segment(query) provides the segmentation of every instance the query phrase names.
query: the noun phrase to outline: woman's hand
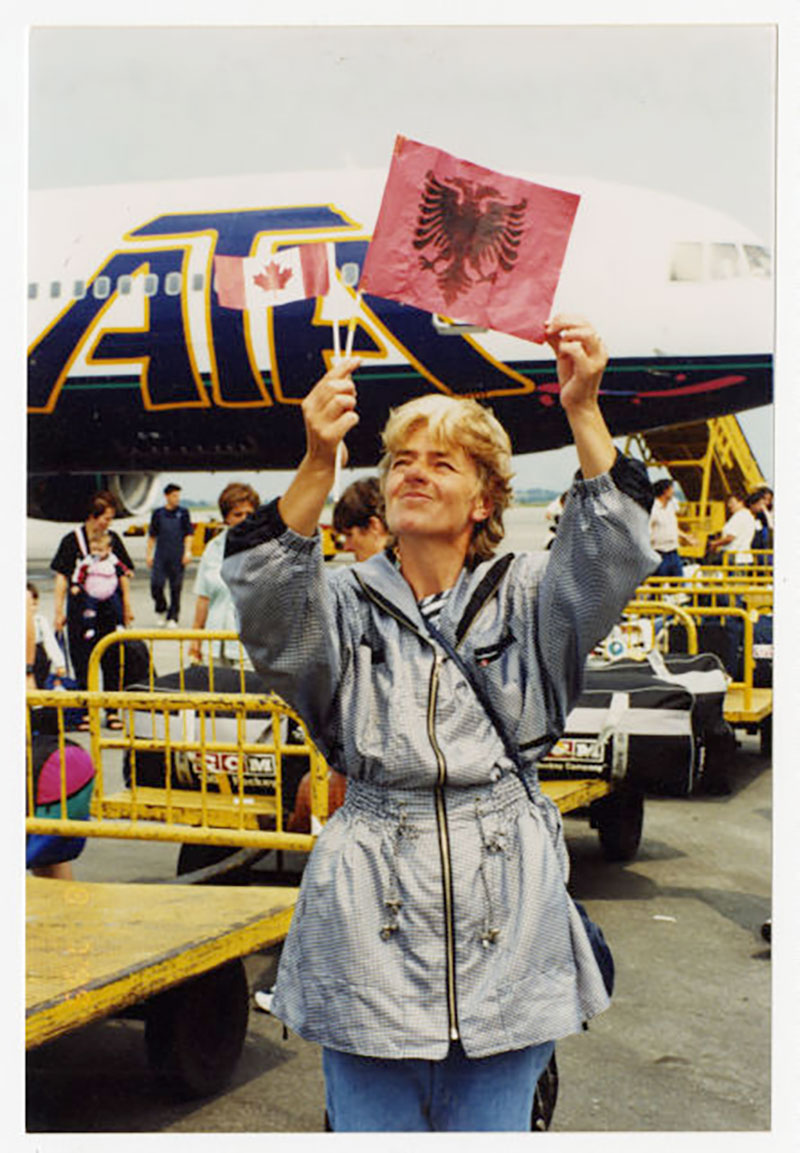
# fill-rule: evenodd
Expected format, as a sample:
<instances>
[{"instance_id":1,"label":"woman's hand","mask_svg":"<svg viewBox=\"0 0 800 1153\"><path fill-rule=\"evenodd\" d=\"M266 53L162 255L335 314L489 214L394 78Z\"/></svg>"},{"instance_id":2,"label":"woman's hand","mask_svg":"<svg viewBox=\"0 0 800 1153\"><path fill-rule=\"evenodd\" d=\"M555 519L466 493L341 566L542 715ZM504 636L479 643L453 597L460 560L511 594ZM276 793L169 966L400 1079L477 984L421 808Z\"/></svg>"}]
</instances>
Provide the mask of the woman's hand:
<instances>
[{"instance_id":1,"label":"woman's hand","mask_svg":"<svg viewBox=\"0 0 800 1153\"><path fill-rule=\"evenodd\" d=\"M545 339L555 353L560 392L560 401L571 428L583 477L589 479L610 470L616 457L616 450L600 410L598 398L600 384L608 359L604 343L588 322L582 318L560 314L549 321L545 329Z\"/></svg>"},{"instance_id":2,"label":"woman's hand","mask_svg":"<svg viewBox=\"0 0 800 1153\"><path fill-rule=\"evenodd\" d=\"M607 351L601 339L589 323L583 318L559 314L550 320L545 327L545 339L555 353L561 405L565 409L590 407L597 404L600 383L608 360Z\"/></svg>"},{"instance_id":3,"label":"woman's hand","mask_svg":"<svg viewBox=\"0 0 800 1153\"><path fill-rule=\"evenodd\" d=\"M305 425L307 447L305 459L334 468L337 447L349 430L357 424L359 419L356 409L356 389L351 374L360 363L359 358L349 358L334 365L320 380L306 397L301 406Z\"/></svg>"},{"instance_id":4,"label":"woman's hand","mask_svg":"<svg viewBox=\"0 0 800 1153\"><path fill-rule=\"evenodd\" d=\"M360 363L359 358L349 358L338 363L317 383L302 403L302 410L306 432L306 453L293 480L277 506L285 524L301 535L310 536L314 534L327 497L334 480L337 448L348 431L356 425L359 419L356 409L356 389L351 374ZM346 463L346 451L343 447L343 463Z\"/></svg>"}]
</instances>

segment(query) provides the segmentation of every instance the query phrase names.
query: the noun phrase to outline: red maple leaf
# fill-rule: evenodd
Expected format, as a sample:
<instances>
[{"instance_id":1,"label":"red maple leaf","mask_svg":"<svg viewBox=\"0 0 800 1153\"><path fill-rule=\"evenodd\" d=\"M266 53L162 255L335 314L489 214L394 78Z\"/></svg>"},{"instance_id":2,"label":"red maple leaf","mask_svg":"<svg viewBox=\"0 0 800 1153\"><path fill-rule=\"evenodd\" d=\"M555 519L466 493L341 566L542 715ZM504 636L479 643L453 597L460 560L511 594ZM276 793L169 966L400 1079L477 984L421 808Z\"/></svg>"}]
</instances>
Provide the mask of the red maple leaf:
<instances>
[{"instance_id":1,"label":"red maple leaf","mask_svg":"<svg viewBox=\"0 0 800 1153\"><path fill-rule=\"evenodd\" d=\"M293 274L291 268L282 269L272 260L261 272L253 277L254 283L264 291L279 291L284 287Z\"/></svg>"}]
</instances>

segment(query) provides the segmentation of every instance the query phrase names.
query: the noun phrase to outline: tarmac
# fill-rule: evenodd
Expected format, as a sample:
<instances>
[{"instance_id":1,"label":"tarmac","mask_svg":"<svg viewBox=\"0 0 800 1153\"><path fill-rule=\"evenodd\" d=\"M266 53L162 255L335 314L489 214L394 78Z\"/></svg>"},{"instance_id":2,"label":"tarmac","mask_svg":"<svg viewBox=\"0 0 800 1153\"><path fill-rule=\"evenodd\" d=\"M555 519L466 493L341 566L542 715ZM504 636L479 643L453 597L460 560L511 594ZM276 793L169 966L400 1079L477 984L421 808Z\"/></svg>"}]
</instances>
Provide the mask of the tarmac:
<instances>
[{"instance_id":1,"label":"tarmac","mask_svg":"<svg viewBox=\"0 0 800 1153\"><path fill-rule=\"evenodd\" d=\"M761 925L771 914L772 828L772 764L760 752L757 738L740 733L730 795L647 798L642 844L633 862L611 865L602 857L597 836L583 819L564 819L571 860L570 890L603 928L615 954L617 982L611 1009L591 1023L587 1032L558 1042L559 1096L551 1131L560 1133L643 1132L769 1132L771 1122L772 947L761 938ZM172 1100L147 1068L140 1022L112 1019L64 1037L27 1055L27 1126L29 1133L321 1133L325 1094L318 1047L284 1032L279 1021L253 1008L243 1055L228 1090L210 1099L190 1102ZM78 880L158 880L174 877L178 846L90 839L73 869ZM51 612L53 590L48 561L66 527L31 522L27 573L39 586L43 612ZM128 539L138 569L132 586L137 628L155 623L145 570L143 537ZM543 539L541 509L514 509L509 520L509 548L534 547ZM278 956L272 951L247 958L247 968L252 990L271 985ZM191 623L193 565L184 587L182 623Z\"/></svg>"}]
</instances>

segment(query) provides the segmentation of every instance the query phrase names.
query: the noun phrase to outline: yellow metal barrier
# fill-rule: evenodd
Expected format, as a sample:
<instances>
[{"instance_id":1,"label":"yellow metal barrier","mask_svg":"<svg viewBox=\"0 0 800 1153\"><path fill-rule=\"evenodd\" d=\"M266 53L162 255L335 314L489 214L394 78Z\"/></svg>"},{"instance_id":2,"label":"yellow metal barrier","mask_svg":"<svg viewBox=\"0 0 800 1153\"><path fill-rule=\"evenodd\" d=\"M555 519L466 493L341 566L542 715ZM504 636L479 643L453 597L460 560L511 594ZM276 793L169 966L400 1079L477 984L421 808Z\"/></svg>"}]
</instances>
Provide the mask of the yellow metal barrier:
<instances>
[{"instance_id":1,"label":"yellow metal barrier","mask_svg":"<svg viewBox=\"0 0 800 1153\"><path fill-rule=\"evenodd\" d=\"M214 681L222 676L213 664L213 644L221 640L239 643L235 633L187 630L166 633L131 630L111 634L99 641L90 658L87 692L29 691L27 699L27 832L34 833L108 837L302 851L309 851L328 811L328 767L297 713L275 695L244 691L246 670L240 656L239 692L215 691ZM91 752L96 774L89 821L68 819L64 750L66 738L65 709L87 709ZM59 818L35 816L32 747L32 709L53 709L61 766L61 814ZM310 772L312 833L287 832L284 827L284 774L288 758L300 759L294 769ZM145 689L99 689L101 662L124 675L125 642L142 640L148 645L148 672ZM206 672L209 684L206 692L186 688L185 645L199 639L212 653ZM178 689L163 691L156 685L154 651L155 645L179 649ZM114 793L107 788L110 757L123 758L130 786ZM123 719L123 731L102 732L101 711L113 711ZM108 652L117 646L119 662L109 661ZM146 783L147 773L161 775L156 784Z\"/></svg>"},{"instance_id":2,"label":"yellow metal barrier","mask_svg":"<svg viewBox=\"0 0 800 1153\"><path fill-rule=\"evenodd\" d=\"M642 601L654 598L693 607L714 607L735 604L748 610L756 610L761 614L772 613L773 585L771 580L705 579L694 577L652 577L636 590L636 599Z\"/></svg>"},{"instance_id":3,"label":"yellow metal barrier","mask_svg":"<svg viewBox=\"0 0 800 1153\"><path fill-rule=\"evenodd\" d=\"M687 638L687 652L691 655L697 654L698 650L697 629L692 615L681 606L666 601L654 599L637 599L628 603L623 614L623 627L634 625L641 617L666 618L672 617L685 626ZM668 635L665 631L663 645L668 646ZM654 641L659 640L654 635Z\"/></svg>"}]
</instances>

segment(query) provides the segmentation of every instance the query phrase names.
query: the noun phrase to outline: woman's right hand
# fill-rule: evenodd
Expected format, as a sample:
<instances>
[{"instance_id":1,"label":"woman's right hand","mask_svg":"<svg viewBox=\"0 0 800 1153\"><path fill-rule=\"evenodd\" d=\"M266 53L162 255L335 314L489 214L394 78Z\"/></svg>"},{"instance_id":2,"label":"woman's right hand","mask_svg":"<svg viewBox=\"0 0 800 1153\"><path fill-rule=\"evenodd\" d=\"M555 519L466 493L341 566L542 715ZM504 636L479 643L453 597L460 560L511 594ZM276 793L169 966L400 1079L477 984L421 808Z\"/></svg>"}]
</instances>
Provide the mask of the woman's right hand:
<instances>
[{"instance_id":1,"label":"woman's right hand","mask_svg":"<svg viewBox=\"0 0 800 1153\"><path fill-rule=\"evenodd\" d=\"M321 378L301 404L306 434L306 459L315 464L334 468L337 448L349 430L358 423L359 417L356 411L356 388L351 374L360 364L360 358L347 358L337 363Z\"/></svg>"}]
</instances>

